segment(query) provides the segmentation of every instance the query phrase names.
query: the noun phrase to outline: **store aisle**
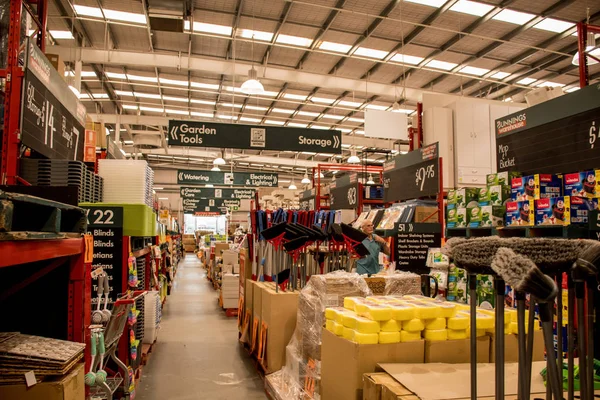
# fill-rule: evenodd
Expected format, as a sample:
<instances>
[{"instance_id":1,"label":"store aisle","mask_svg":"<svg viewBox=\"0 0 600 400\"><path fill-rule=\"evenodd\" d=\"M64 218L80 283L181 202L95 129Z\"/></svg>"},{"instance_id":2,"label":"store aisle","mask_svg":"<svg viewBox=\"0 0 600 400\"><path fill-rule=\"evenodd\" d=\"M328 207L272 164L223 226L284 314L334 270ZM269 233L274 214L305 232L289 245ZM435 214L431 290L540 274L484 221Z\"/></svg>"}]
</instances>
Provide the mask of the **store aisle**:
<instances>
[{"instance_id":1,"label":"store aisle","mask_svg":"<svg viewBox=\"0 0 600 400\"><path fill-rule=\"evenodd\" d=\"M188 255L180 264L172 291L163 310L161 329L147 365L143 368L143 376L136 395L137 400L248 399L265 399L263 383L247 355L237 342L237 318L227 318L217 303L217 292L213 290L199 261L194 255Z\"/></svg>"}]
</instances>

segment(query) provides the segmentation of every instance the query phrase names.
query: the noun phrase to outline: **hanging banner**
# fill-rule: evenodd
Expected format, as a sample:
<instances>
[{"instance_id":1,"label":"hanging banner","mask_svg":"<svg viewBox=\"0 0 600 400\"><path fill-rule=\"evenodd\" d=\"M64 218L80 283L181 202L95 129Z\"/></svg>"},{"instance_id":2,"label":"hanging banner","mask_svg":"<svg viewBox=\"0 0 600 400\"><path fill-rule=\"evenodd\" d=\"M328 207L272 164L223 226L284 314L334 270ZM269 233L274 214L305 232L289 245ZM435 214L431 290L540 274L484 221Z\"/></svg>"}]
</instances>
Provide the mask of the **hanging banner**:
<instances>
[{"instance_id":1,"label":"hanging banner","mask_svg":"<svg viewBox=\"0 0 600 400\"><path fill-rule=\"evenodd\" d=\"M434 196L438 194L439 190L439 180L440 176L439 167L439 155L438 142L397 157L384 164L383 185L384 183L384 202L393 202L429 196Z\"/></svg>"},{"instance_id":2,"label":"hanging banner","mask_svg":"<svg viewBox=\"0 0 600 400\"><path fill-rule=\"evenodd\" d=\"M84 127L86 113L85 108L35 43L29 39L26 43L27 52L24 81L24 93L22 97L21 114L21 140L22 144L51 159L72 160L83 160L84 154L85 131Z\"/></svg>"},{"instance_id":3,"label":"hanging banner","mask_svg":"<svg viewBox=\"0 0 600 400\"><path fill-rule=\"evenodd\" d=\"M203 199L207 198L240 199L253 199L256 192L254 189L225 189L211 188L189 187L182 187L180 190L180 194L182 198L188 198Z\"/></svg>"},{"instance_id":4,"label":"hanging banner","mask_svg":"<svg viewBox=\"0 0 600 400\"><path fill-rule=\"evenodd\" d=\"M355 209L358 207L359 189L358 179L356 173L351 173L335 180L330 186L330 205L332 210L349 209Z\"/></svg>"},{"instance_id":5,"label":"hanging banner","mask_svg":"<svg viewBox=\"0 0 600 400\"><path fill-rule=\"evenodd\" d=\"M217 208L219 209L224 208L229 209L232 211L236 211L240 208L241 204L241 199L205 199L187 198L182 199L184 213L186 209L194 211L199 210L203 210L207 207L212 208Z\"/></svg>"},{"instance_id":6,"label":"hanging banner","mask_svg":"<svg viewBox=\"0 0 600 400\"><path fill-rule=\"evenodd\" d=\"M600 84L596 84L542 103L496 120L496 146L498 171L517 171L526 175L542 173L572 173L597 168L600 163Z\"/></svg>"},{"instance_id":7,"label":"hanging banner","mask_svg":"<svg viewBox=\"0 0 600 400\"><path fill-rule=\"evenodd\" d=\"M171 146L202 147L265 150L307 151L321 153L341 154L341 144L342 136L340 130L320 130L304 128L272 127L244 125L240 124L211 123L195 121L169 120L169 139L168 144Z\"/></svg>"},{"instance_id":8,"label":"hanging banner","mask_svg":"<svg viewBox=\"0 0 600 400\"><path fill-rule=\"evenodd\" d=\"M212 171L192 170L177 170L177 184L208 184L231 185L243 186L266 187L277 187L278 183L278 174L274 173L258 173L236 172L232 173Z\"/></svg>"}]
</instances>

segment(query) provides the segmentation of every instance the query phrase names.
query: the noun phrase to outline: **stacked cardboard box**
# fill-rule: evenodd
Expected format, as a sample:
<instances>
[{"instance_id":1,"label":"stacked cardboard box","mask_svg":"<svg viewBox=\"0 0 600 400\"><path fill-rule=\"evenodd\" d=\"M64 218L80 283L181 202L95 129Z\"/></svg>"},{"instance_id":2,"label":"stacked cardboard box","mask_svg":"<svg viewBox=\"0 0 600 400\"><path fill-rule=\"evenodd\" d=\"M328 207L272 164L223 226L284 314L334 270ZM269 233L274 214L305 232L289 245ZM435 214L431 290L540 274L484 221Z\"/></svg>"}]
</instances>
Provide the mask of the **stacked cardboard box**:
<instances>
[{"instance_id":1,"label":"stacked cardboard box","mask_svg":"<svg viewBox=\"0 0 600 400\"><path fill-rule=\"evenodd\" d=\"M224 309L234 309L238 308L239 294L239 275L230 273L226 273L222 275L221 291L222 303Z\"/></svg>"},{"instance_id":2,"label":"stacked cardboard box","mask_svg":"<svg viewBox=\"0 0 600 400\"><path fill-rule=\"evenodd\" d=\"M184 250L187 252L194 252L196 248L196 240L194 234L184 234L183 237L183 242Z\"/></svg>"}]
</instances>

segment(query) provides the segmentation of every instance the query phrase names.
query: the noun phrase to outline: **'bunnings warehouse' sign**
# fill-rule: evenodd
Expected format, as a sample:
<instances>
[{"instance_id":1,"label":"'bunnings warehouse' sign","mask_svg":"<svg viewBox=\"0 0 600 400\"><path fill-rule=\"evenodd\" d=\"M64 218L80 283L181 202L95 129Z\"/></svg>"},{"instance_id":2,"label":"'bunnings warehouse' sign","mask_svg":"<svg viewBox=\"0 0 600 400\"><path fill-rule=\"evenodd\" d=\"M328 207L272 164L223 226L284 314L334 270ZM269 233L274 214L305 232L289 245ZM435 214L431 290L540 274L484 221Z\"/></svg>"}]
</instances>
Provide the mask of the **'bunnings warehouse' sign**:
<instances>
[{"instance_id":1,"label":"'bunnings warehouse' sign","mask_svg":"<svg viewBox=\"0 0 600 400\"><path fill-rule=\"evenodd\" d=\"M212 188L190 187L182 187L180 190L180 194L182 198L194 198L198 199L207 198L220 198L227 199L225 198L236 199L253 199L256 191L253 189L224 189Z\"/></svg>"},{"instance_id":2,"label":"'bunnings warehouse' sign","mask_svg":"<svg viewBox=\"0 0 600 400\"><path fill-rule=\"evenodd\" d=\"M222 148L268 150L309 151L311 152L341 154L341 130L319 130L303 128L271 127L234 124L209 123L196 121L169 120L169 136L168 145L173 146L184 146Z\"/></svg>"},{"instance_id":3,"label":"'bunnings warehouse' sign","mask_svg":"<svg viewBox=\"0 0 600 400\"><path fill-rule=\"evenodd\" d=\"M208 184L231 185L257 187L276 187L278 184L278 174L272 173L257 173L237 172L231 173L225 172L194 170L177 170L177 184L186 184L199 185Z\"/></svg>"}]
</instances>

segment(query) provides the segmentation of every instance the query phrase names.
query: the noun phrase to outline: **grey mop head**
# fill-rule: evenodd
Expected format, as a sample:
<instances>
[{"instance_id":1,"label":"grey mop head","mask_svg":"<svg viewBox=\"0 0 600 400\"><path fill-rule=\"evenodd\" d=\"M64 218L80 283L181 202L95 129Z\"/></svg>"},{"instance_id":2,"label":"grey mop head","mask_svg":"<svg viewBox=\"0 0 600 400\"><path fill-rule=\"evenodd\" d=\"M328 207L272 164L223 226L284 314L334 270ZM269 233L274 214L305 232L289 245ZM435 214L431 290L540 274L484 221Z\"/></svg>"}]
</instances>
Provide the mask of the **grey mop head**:
<instances>
[{"instance_id":1,"label":"grey mop head","mask_svg":"<svg viewBox=\"0 0 600 400\"><path fill-rule=\"evenodd\" d=\"M453 250L455 247L468 241L469 239L458 237L454 237L449 239L448 239L445 244L442 248L441 251L442 253L450 258L453 258Z\"/></svg>"},{"instance_id":2,"label":"grey mop head","mask_svg":"<svg viewBox=\"0 0 600 400\"><path fill-rule=\"evenodd\" d=\"M592 240L590 245L583 251L581 253L577 261L577 267L579 267L580 271L578 271L579 274L584 273L588 275L597 275L600 267L600 243Z\"/></svg>"}]
</instances>

